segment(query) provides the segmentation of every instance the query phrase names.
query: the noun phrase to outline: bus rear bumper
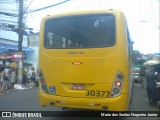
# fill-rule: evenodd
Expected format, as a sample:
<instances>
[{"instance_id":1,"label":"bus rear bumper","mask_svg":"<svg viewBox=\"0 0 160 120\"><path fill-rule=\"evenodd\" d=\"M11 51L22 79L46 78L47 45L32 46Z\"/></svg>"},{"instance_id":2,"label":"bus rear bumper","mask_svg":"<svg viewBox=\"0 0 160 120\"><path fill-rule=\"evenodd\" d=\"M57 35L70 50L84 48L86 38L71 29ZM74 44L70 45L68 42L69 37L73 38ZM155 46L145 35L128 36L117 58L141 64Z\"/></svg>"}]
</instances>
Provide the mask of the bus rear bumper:
<instances>
[{"instance_id":1,"label":"bus rear bumper","mask_svg":"<svg viewBox=\"0 0 160 120\"><path fill-rule=\"evenodd\" d=\"M127 111L128 109L128 95L126 94L121 94L120 96L113 98L99 98L101 99L93 98L79 98L67 97L57 96L46 94L40 91L39 90L40 94L39 93L40 101L40 105L43 106L50 106L52 105L62 107L72 108L87 109L101 110L114 111Z\"/></svg>"}]
</instances>

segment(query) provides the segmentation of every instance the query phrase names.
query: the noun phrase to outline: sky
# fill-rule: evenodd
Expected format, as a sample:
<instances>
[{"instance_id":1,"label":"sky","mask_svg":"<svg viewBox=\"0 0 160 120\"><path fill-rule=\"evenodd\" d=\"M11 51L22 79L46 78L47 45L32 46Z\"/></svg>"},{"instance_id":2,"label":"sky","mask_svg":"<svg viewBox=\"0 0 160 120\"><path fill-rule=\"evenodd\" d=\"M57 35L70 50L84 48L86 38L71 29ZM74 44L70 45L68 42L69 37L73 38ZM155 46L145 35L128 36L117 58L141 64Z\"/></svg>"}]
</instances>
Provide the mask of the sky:
<instances>
[{"instance_id":1,"label":"sky","mask_svg":"<svg viewBox=\"0 0 160 120\"><path fill-rule=\"evenodd\" d=\"M42 18L43 17L50 14L62 13L64 12L80 10L97 9L118 9L124 12L125 16L126 16L132 41L134 41L134 50L138 50L142 53L160 53L160 30L158 27L160 23L160 12L159 14L160 8L160 3L156 0L70 0L62 4L55 6L51 8L36 12L32 12L27 14L28 16L27 24L28 26L33 28L39 30L40 26L40 22ZM29 8L27 9L30 11L47 6L61 2L65 1L67 0L28 0L26 6L30 4Z\"/></svg>"}]
</instances>

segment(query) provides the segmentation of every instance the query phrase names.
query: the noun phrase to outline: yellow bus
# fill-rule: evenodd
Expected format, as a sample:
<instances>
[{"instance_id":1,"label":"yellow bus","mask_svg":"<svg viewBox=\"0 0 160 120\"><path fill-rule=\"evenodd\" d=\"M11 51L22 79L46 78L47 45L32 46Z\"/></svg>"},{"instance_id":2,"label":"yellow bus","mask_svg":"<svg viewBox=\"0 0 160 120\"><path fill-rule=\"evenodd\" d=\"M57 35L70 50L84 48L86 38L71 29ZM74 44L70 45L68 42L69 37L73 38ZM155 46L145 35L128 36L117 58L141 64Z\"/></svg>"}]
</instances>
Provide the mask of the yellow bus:
<instances>
[{"instance_id":1,"label":"yellow bus","mask_svg":"<svg viewBox=\"0 0 160 120\"><path fill-rule=\"evenodd\" d=\"M132 83L133 83L131 70L132 68L132 43L130 39L125 16L121 11L115 10L89 10L87 11L81 11L56 14L44 17L41 22L40 36L39 59L39 95L40 105L45 106L58 106L64 108L94 109L95 110L120 111L126 111L128 110L131 97Z\"/></svg>"}]
</instances>

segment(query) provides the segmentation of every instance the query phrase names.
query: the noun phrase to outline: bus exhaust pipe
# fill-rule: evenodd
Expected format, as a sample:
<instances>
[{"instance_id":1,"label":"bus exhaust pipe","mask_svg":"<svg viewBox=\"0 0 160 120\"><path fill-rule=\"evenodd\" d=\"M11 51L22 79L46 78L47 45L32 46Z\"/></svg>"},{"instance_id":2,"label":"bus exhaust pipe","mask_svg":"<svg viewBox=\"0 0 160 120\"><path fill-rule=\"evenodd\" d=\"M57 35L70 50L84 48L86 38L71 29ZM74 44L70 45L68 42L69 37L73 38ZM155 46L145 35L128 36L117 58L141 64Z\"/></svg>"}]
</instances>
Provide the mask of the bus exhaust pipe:
<instances>
[{"instance_id":1,"label":"bus exhaust pipe","mask_svg":"<svg viewBox=\"0 0 160 120\"><path fill-rule=\"evenodd\" d=\"M50 105L55 105L55 102L50 102Z\"/></svg>"},{"instance_id":2,"label":"bus exhaust pipe","mask_svg":"<svg viewBox=\"0 0 160 120\"><path fill-rule=\"evenodd\" d=\"M62 110L70 109L68 107L62 107Z\"/></svg>"}]
</instances>

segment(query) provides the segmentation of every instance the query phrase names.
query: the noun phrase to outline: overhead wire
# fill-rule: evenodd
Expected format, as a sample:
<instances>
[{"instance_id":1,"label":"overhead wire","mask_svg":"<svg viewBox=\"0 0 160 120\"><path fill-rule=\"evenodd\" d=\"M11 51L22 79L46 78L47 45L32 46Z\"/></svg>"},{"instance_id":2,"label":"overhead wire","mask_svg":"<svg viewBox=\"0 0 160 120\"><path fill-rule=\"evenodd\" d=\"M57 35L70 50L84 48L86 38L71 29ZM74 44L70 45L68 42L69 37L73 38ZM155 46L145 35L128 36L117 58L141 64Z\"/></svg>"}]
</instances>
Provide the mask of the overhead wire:
<instances>
[{"instance_id":1,"label":"overhead wire","mask_svg":"<svg viewBox=\"0 0 160 120\"><path fill-rule=\"evenodd\" d=\"M58 6L59 5L67 2L71 0L66 0L52 5L51 5L41 8L29 11L30 12L25 12L28 13L35 12L39 11L50 8L56 6Z\"/></svg>"},{"instance_id":2,"label":"overhead wire","mask_svg":"<svg viewBox=\"0 0 160 120\"><path fill-rule=\"evenodd\" d=\"M6 1L0 0L0 4L7 4L14 3L18 0L10 0Z\"/></svg>"},{"instance_id":3,"label":"overhead wire","mask_svg":"<svg viewBox=\"0 0 160 120\"><path fill-rule=\"evenodd\" d=\"M71 0L65 0L61 2L51 5L40 8L33 10L27 12L28 8L29 8L33 1L34 0L32 0L26 8L23 13L24 14L29 13L36 12L50 8L56 6L60 5L69 1ZM0 13L1 14L8 16L18 17L19 15L13 13L9 13L1 12ZM6 22L10 22L7 20L3 20L1 19L0 21L3 22L1 21ZM17 2L19 1L15 0L16 4L19 4Z\"/></svg>"},{"instance_id":4,"label":"overhead wire","mask_svg":"<svg viewBox=\"0 0 160 120\"><path fill-rule=\"evenodd\" d=\"M29 4L26 9L23 13L25 14L26 13L30 13L39 11L50 8L56 6L58 6L59 5L67 2L71 0L66 0L55 4L51 5L41 8L40 8L26 12L31 4L32 4L33 0L32 0ZM1 14L3 14L11 16L12 15L9 13L1 12ZM16 14L12 14L14 16ZM16 1L16 3L17 3L17 2Z\"/></svg>"},{"instance_id":5,"label":"overhead wire","mask_svg":"<svg viewBox=\"0 0 160 120\"><path fill-rule=\"evenodd\" d=\"M32 0L27 7L26 10L24 10L23 14L25 14L25 13L28 9L31 4L32 4L33 0Z\"/></svg>"},{"instance_id":6,"label":"overhead wire","mask_svg":"<svg viewBox=\"0 0 160 120\"><path fill-rule=\"evenodd\" d=\"M0 18L0 21L13 23L19 23L15 21L5 20L1 20Z\"/></svg>"},{"instance_id":7,"label":"overhead wire","mask_svg":"<svg viewBox=\"0 0 160 120\"><path fill-rule=\"evenodd\" d=\"M19 16L15 13L17 13L17 10L13 9L5 9L3 5L1 5L0 8L0 16L1 14L4 15L9 16L16 17ZM12 1L12 2L9 0L11 4L12 3L15 3L17 0ZM0 3L3 3L4 2L5 5L6 3L6 2L3 1L3 2L1 1ZM8 3L7 1L7 5Z\"/></svg>"}]
</instances>

